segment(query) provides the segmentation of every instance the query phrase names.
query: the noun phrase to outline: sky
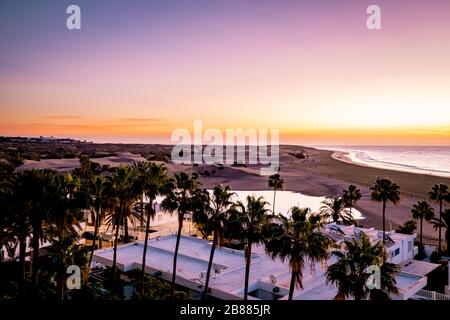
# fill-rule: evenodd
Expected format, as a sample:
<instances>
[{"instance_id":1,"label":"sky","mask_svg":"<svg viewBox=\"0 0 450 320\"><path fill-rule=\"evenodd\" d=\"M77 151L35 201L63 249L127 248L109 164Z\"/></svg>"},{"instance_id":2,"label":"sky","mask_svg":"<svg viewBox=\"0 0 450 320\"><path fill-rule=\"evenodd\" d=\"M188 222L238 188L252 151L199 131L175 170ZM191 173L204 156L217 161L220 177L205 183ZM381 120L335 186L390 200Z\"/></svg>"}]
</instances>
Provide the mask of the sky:
<instances>
[{"instance_id":1,"label":"sky","mask_svg":"<svg viewBox=\"0 0 450 320\"><path fill-rule=\"evenodd\" d=\"M310 145L450 145L450 2L446 0L342 0L338 1L296 0L184 0L116 1L60 0L48 1L0 0L0 135L69 137L105 142L169 143L172 131L182 127L192 131L195 120L203 121L203 128L234 129L279 129L282 143ZM67 30L66 7L76 3L81 9L81 30ZM368 30L366 8L375 3L381 8L382 30Z\"/></svg>"}]
</instances>

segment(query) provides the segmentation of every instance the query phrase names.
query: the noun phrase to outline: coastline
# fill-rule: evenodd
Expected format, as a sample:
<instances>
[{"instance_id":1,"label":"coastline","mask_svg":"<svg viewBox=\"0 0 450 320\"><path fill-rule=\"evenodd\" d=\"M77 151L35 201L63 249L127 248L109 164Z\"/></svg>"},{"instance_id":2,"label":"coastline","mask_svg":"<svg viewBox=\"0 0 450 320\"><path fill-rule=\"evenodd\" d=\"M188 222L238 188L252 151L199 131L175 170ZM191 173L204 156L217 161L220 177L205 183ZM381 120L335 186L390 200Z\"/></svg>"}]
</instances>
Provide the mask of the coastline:
<instances>
[{"instance_id":1,"label":"coastline","mask_svg":"<svg viewBox=\"0 0 450 320\"><path fill-rule=\"evenodd\" d=\"M353 159L350 154L350 152L344 151L333 151L331 157L336 160L351 164L353 164L365 167L382 169L395 171L434 176L440 178L450 178L449 174L447 172L443 171L430 170L430 171L420 168L412 166L406 169L406 166L399 164L391 164L387 165L380 162L375 162L371 165L364 162L363 160L357 161L357 158Z\"/></svg>"},{"instance_id":2,"label":"coastline","mask_svg":"<svg viewBox=\"0 0 450 320\"><path fill-rule=\"evenodd\" d=\"M280 161L281 169L280 173L285 182L282 190L298 192L311 196L339 196L349 184L355 184L362 190L362 199L357 203L356 207L363 215L365 219L362 223L365 227L381 228L382 221L381 204L371 201L369 188L379 176L389 177L398 183L401 188L401 202L397 205L388 204L386 216L386 226L389 231L391 223L393 229L409 220L412 220L411 207L419 200L428 200L428 193L434 184L443 182L450 185L450 179L448 178L364 166L347 161L340 161L332 156L335 151L315 149L308 147L282 145L280 149ZM229 184L233 190L268 190L267 177L258 176L259 167L235 168L229 167L213 176L202 177L203 184L207 187L211 187L215 184L220 183ZM424 223L424 237L429 240L437 239L438 235L429 223ZM307 159L296 158L293 154L303 151L307 154ZM437 211L438 209L437 203L429 202Z\"/></svg>"},{"instance_id":3,"label":"coastline","mask_svg":"<svg viewBox=\"0 0 450 320\"><path fill-rule=\"evenodd\" d=\"M387 210L387 231L391 223L393 229L411 219L411 207L419 200L428 200L428 193L434 184L443 182L450 185L450 178L440 177L373 167L356 164L351 161L345 161L344 154L335 151L318 149L293 145L280 145L280 173L284 181L283 190L288 191L299 192L308 196L340 196L343 190L351 184L357 185L360 189L363 196L356 206L365 218L362 224L366 227L381 228L381 204L371 201L369 188L379 176L391 177L401 188L401 202L396 206L389 204ZM204 187L210 188L219 183L229 185L234 190L248 191L269 190L267 176L260 176L260 168L257 164L245 167L229 166L219 169L215 166L201 165L197 166L172 164L166 157L165 161L170 175L178 171L194 171L199 173ZM90 144L82 147L96 154L103 152L116 153L113 157L96 158L92 160L113 166L123 163L129 163L138 158L154 154L170 154L171 145L140 145L112 144L106 145ZM56 159L50 159L39 161L28 161L21 169L35 167L42 168L54 166L58 164L60 168L67 169L63 162L74 160ZM429 223L424 223L424 238L437 238L437 233ZM301 158L297 156L303 152L307 157ZM434 208L438 210L436 203L430 202ZM37 146L46 149L51 146ZM207 169L208 175L204 174Z\"/></svg>"}]
</instances>

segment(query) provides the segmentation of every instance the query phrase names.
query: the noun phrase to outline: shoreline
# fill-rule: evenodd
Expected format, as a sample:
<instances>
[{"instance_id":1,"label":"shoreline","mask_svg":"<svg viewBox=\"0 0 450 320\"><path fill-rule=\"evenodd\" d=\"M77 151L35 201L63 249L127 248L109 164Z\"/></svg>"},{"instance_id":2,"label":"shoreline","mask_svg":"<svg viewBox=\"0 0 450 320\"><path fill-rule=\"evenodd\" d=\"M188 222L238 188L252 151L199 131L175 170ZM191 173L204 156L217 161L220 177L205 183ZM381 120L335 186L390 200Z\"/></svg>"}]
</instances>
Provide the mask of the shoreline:
<instances>
[{"instance_id":1,"label":"shoreline","mask_svg":"<svg viewBox=\"0 0 450 320\"><path fill-rule=\"evenodd\" d=\"M421 174L376 168L338 160L331 156L336 151L323 150L307 147L282 145L280 149L280 163L281 169L280 173L285 183L283 189L285 191L299 192L309 196L339 196L351 184L357 185L362 194L362 198L354 207L361 212L365 219L360 222L366 227L381 228L382 220L382 208L380 203L371 201L369 188L379 176L391 177L401 188L401 202L397 205L388 204L386 215L386 228L390 231L390 223L393 229L409 220L412 220L411 207L419 200L427 200L438 211L438 205L428 199L428 193L434 184L443 182L450 185L450 178L425 175ZM210 187L218 183L229 184L233 190L268 190L267 177L258 176L259 167L248 167L246 168L226 168L225 172L219 172L215 176L201 177L204 185ZM424 223L424 238L437 239L438 235L429 223ZM294 154L303 151L307 154L307 159L296 158Z\"/></svg>"},{"instance_id":2,"label":"shoreline","mask_svg":"<svg viewBox=\"0 0 450 320\"><path fill-rule=\"evenodd\" d=\"M450 178L384 169L361 165L348 161L342 161L333 156L334 151L294 145L280 145L280 173L284 181L283 191L297 192L309 196L340 196L343 190L351 184L358 186L362 194L362 198L355 206L365 218L362 224L366 227L381 228L381 204L371 201L369 188L379 176L391 177L400 187L401 195L401 202L396 206L388 203L386 218L387 231L391 223L393 229L412 219L411 208L419 200L427 200L437 210L437 204L428 200L428 193L434 184L443 182L450 185ZM204 188L210 188L219 183L228 185L235 191L265 191L270 190L267 176L260 176L260 165L250 165L246 167L226 166L221 169L212 166L204 165L195 166L174 164L165 160L169 174L179 171L190 171L199 173ZM128 163L144 155L158 154L162 155L169 152L170 147L161 145L131 146L114 144L105 149L101 146L89 145L89 151L96 154L103 152L118 153L114 156L103 158L94 158L93 161L114 166L123 162ZM64 159L54 160L50 159L37 162L27 162L27 169L35 166L41 168L58 164L63 167ZM437 238L437 233L429 223L424 223L424 237ZM46 150L52 146L40 145L41 149ZM297 157L302 153L306 154L305 158Z\"/></svg>"},{"instance_id":3,"label":"shoreline","mask_svg":"<svg viewBox=\"0 0 450 320\"><path fill-rule=\"evenodd\" d=\"M409 169L406 168L402 169L400 164L396 165L392 163L392 167L384 165L380 162L375 162L376 165L372 165L365 163L362 161L356 161L350 157L350 152L344 151L337 151L327 150L332 152L331 157L336 160L350 164L352 164L370 168L375 168L387 170L417 174L422 175L428 175L433 176L439 178L450 178L450 174L446 173L439 174L439 171L429 171L421 168L413 167Z\"/></svg>"}]
</instances>

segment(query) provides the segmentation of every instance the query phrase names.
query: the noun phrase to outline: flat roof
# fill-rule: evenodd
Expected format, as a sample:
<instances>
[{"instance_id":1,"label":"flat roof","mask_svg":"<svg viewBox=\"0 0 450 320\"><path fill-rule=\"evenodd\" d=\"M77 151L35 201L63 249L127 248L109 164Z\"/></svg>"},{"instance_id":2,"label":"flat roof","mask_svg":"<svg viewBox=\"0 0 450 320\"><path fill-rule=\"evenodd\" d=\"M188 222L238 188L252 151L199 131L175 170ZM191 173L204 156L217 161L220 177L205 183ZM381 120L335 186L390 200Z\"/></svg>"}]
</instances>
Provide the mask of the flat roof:
<instances>
[{"instance_id":1,"label":"flat roof","mask_svg":"<svg viewBox=\"0 0 450 320\"><path fill-rule=\"evenodd\" d=\"M403 262L399 264L400 269L401 267L401 272L413 275L422 277L425 276L440 266L441 265L437 264L426 262L411 259Z\"/></svg>"},{"instance_id":2,"label":"flat roof","mask_svg":"<svg viewBox=\"0 0 450 320\"><path fill-rule=\"evenodd\" d=\"M215 252L210 282L212 293L223 298L242 298L244 288L245 260L243 251L222 247L217 247ZM204 284L210 254L211 242L203 239L185 236L181 236L177 266L177 282L194 290L201 290L199 286ZM286 294L290 284L291 273L288 261L275 260L265 253L264 247L255 245L252 249L253 254L250 267L249 286L249 292L256 289L271 290L275 287L280 287L280 294ZM294 299L318 300L335 298L337 291L335 286L325 284L325 274L326 266L316 262L311 269L310 262L306 262L303 271L303 289L295 288ZM146 262L147 272L161 271L166 279L172 272L173 258L176 241L176 235L171 235L165 237L148 240L148 245ZM401 272L397 274L397 282L401 291L408 290L408 294L426 283L425 275L439 265L412 260L401 264ZM117 253L117 265L119 269L125 272L140 268L142 263L143 241L118 246ZM112 266L113 254L113 247L95 251L93 260L108 266ZM329 265L335 262L336 256L330 255L327 264Z\"/></svg>"}]
</instances>

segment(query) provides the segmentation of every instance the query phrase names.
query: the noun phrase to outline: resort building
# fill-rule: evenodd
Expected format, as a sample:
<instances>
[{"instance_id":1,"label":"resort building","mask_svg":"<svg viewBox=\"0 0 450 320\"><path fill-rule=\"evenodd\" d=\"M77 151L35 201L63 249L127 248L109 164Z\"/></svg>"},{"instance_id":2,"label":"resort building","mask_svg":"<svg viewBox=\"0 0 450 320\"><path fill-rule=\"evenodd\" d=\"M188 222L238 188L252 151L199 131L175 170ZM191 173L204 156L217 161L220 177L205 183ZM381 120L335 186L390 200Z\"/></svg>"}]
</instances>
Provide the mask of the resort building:
<instances>
[{"instance_id":1,"label":"resort building","mask_svg":"<svg viewBox=\"0 0 450 320\"><path fill-rule=\"evenodd\" d=\"M390 298L398 300L407 300L427 285L427 275L440 265L413 260L414 255L418 252L414 242L415 235L406 235L388 231L388 240L386 246L390 261L400 266L401 271L397 274L396 278L400 293ZM288 263L273 259L266 254L263 246L254 246L250 269L249 290L250 299L274 300L287 299L291 275ZM243 298L244 290L245 261L243 251L217 247L215 254L210 283L210 297L221 299L237 300ZM193 299L197 298L202 291L205 280L211 245L210 241L192 237L182 236L179 249L176 284L189 290ZM172 264L176 238L175 234L149 240L148 244L146 269L147 273L168 281L172 279ZM294 299L301 300L326 300L333 299L337 293L337 288L325 282L325 275L326 265L316 264L313 269L307 264L304 269L303 289L297 288L294 293ZM124 273L141 268L143 248L143 241L118 246L117 257L117 267ZM334 224L330 224L325 227L325 232L338 243L353 237L359 238L362 233L366 234L373 243L382 239L382 233L372 228L368 229L351 226L342 226ZM109 248L95 251L93 260L98 264L111 267L113 258L113 248ZM327 265L334 263L335 258L330 256Z\"/></svg>"},{"instance_id":2,"label":"resort building","mask_svg":"<svg viewBox=\"0 0 450 320\"><path fill-rule=\"evenodd\" d=\"M7 245L0 246L0 261L7 261L17 259L19 258L19 243L17 239L14 239L14 241L10 241ZM33 250L32 247L32 236L28 236L26 239L26 260L30 260L30 256ZM81 222L74 228L80 237L86 229L86 222ZM43 249L52 245L49 239L45 238L40 239L40 243L39 248ZM79 244L85 244L85 239L81 237L77 240Z\"/></svg>"}]
</instances>

